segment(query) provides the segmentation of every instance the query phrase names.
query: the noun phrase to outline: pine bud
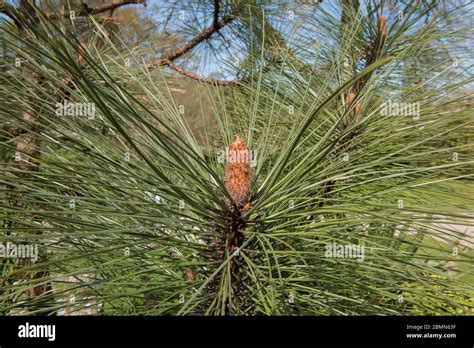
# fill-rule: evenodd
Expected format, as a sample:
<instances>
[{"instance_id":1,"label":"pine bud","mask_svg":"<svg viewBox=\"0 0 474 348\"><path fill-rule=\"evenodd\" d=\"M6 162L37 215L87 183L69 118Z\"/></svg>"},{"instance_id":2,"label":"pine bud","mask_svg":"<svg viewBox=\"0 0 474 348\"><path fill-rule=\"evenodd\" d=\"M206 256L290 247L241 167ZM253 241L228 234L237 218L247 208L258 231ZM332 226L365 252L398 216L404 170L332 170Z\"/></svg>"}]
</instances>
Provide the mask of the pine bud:
<instances>
[{"instance_id":1,"label":"pine bud","mask_svg":"<svg viewBox=\"0 0 474 348\"><path fill-rule=\"evenodd\" d=\"M345 99L345 105L346 109L348 109L352 103L354 99L355 95L353 91L351 90L350 90Z\"/></svg>"},{"instance_id":2,"label":"pine bud","mask_svg":"<svg viewBox=\"0 0 474 348\"><path fill-rule=\"evenodd\" d=\"M379 18L379 31L384 37L386 34L386 19L384 15L382 13Z\"/></svg>"},{"instance_id":3,"label":"pine bud","mask_svg":"<svg viewBox=\"0 0 474 348\"><path fill-rule=\"evenodd\" d=\"M250 192L251 185L250 180L251 172L249 159L250 159L249 151L244 141L238 136L237 136L234 142L229 146L225 172L225 186L228 192L237 206L241 207L245 204Z\"/></svg>"}]
</instances>

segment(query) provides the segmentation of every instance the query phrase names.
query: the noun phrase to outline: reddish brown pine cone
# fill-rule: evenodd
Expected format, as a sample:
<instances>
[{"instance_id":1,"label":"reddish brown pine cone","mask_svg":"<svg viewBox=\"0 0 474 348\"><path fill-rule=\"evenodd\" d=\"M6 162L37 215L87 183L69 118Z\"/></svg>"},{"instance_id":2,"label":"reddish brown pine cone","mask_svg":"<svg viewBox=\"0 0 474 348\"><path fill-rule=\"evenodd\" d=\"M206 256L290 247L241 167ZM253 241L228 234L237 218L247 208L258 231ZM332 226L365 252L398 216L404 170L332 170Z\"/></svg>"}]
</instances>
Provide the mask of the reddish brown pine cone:
<instances>
[{"instance_id":1,"label":"reddish brown pine cone","mask_svg":"<svg viewBox=\"0 0 474 348\"><path fill-rule=\"evenodd\" d=\"M250 153L244 141L238 136L237 136L234 142L230 145L226 154L225 185L228 192L238 207L242 207L247 201L251 187L251 182Z\"/></svg>"}]
</instances>

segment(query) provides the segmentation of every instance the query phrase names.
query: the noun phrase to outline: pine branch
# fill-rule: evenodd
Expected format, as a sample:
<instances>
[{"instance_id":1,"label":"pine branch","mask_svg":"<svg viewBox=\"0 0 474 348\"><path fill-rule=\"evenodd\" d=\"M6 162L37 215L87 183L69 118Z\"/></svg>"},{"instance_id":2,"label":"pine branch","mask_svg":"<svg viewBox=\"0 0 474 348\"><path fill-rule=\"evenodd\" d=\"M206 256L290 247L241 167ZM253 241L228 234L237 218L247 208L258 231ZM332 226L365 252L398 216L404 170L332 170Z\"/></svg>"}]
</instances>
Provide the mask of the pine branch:
<instances>
[{"instance_id":1,"label":"pine branch","mask_svg":"<svg viewBox=\"0 0 474 348\"><path fill-rule=\"evenodd\" d=\"M86 4L84 4L79 11L75 13L75 17L84 17L90 15L94 15L109 11L113 11L118 8L125 5L136 4L146 4L146 0L119 0L110 3L99 5L95 7L90 7ZM0 12L13 20L16 26L21 30L21 26L16 19L16 16L14 15L15 7L4 1L0 1ZM58 19L58 15L54 13L46 13L45 16L46 18L51 20ZM69 12L60 13L62 18L69 18L71 14Z\"/></svg>"},{"instance_id":2,"label":"pine branch","mask_svg":"<svg viewBox=\"0 0 474 348\"><path fill-rule=\"evenodd\" d=\"M170 62L166 64L179 73L185 76L196 80L202 82L214 85L217 85L233 87L241 85L243 81L233 80L223 80L208 78L199 75L186 70L182 68L171 62Z\"/></svg>"},{"instance_id":3,"label":"pine branch","mask_svg":"<svg viewBox=\"0 0 474 348\"><path fill-rule=\"evenodd\" d=\"M241 10L239 5L232 13L226 16L221 20L209 27L203 30L195 37L178 48L166 54L157 61L152 63L149 67L151 68L157 66L164 65L168 65L176 59L180 57L195 47L202 42L207 40L215 33L222 28L229 24L236 19L236 14Z\"/></svg>"},{"instance_id":4,"label":"pine branch","mask_svg":"<svg viewBox=\"0 0 474 348\"><path fill-rule=\"evenodd\" d=\"M79 12L74 13L76 17L84 17L90 15L96 15L105 12L109 11L113 11L118 8L126 5L135 4L146 4L146 0L118 0L110 3L102 4L95 7L90 7L84 3ZM46 17L51 20L54 19L58 19L58 16L54 13L46 13ZM71 15L69 12L60 14L62 17L67 18Z\"/></svg>"},{"instance_id":5,"label":"pine branch","mask_svg":"<svg viewBox=\"0 0 474 348\"><path fill-rule=\"evenodd\" d=\"M344 102L345 114L340 129L340 133L344 132L349 126L355 122L357 122L360 116L360 110L361 106L360 102L356 102L357 96L361 91L369 79L372 74L368 74L363 79L359 80L355 86L349 90ZM379 18L377 37L367 44L366 48L359 59L365 59L364 67L366 68L371 64L375 62L379 57L386 39L387 34L386 29L386 19L382 14ZM335 151L335 157L347 150L352 140L357 136L358 132L354 129L348 136L347 142L336 147ZM323 186L323 192L322 196L327 196L331 194L335 187L335 181L331 180ZM324 202L322 199L318 204L318 208L323 208Z\"/></svg>"}]
</instances>

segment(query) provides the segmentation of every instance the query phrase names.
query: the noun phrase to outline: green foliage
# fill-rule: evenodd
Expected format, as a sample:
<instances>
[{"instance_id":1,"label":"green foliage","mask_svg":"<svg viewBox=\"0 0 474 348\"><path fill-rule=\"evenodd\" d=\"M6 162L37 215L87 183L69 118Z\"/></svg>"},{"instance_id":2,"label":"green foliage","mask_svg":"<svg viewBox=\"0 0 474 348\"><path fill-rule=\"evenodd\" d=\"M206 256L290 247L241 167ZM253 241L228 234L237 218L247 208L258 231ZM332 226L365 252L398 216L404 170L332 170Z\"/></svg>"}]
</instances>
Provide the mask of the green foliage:
<instances>
[{"instance_id":1,"label":"green foliage","mask_svg":"<svg viewBox=\"0 0 474 348\"><path fill-rule=\"evenodd\" d=\"M16 20L25 28L19 32L11 22L1 24L10 57L21 58L20 68L4 57L7 68L2 74L0 120L26 130L42 144L39 156L22 153L24 160L38 164L35 170L22 170L12 157L16 144L2 131L2 153L7 154L0 168L2 225L0 243L38 244L41 258L37 261L2 259L1 314L80 311L94 301L102 314L165 315L340 315L473 314L472 258L472 236L461 234L453 226L472 226L473 196L460 193L466 186L472 190L473 162L469 154L473 132L471 77L452 61L451 51L460 62L466 62L462 19L443 26L440 18L431 14L425 26L419 23L436 8L407 8L403 21L397 18L397 8L389 10L386 39L377 28L380 10L366 14L367 8L341 25L339 12L324 8L286 32L277 48L279 61L270 69L263 67L268 43L281 40L268 23L260 27L261 43L250 51L241 74L252 77L238 88L210 86L198 110L188 110L176 102L167 83L173 76L164 68L149 69L138 54L105 35L100 22L95 22L95 36L82 47L67 21L48 21L38 10L36 22L20 11ZM238 134L257 155L248 210L232 208L224 181L224 165L217 160L218 151L229 145ZM57 103L65 101L95 104L95 117L57 116ZM420 117L384 115L382 105L388 101L420 104ZM364 248L363 259L328 257L327 247L334 244ZM378 37L380 48L370 62L358 56L368 41ZM24 303L24 293L27 288L50 284L54 289ZM197 136L185 117L190 113L202 113L205 129ZM236 223L243 238L235 253L230 247L230 233ZM450 19L467 16L473 8L467 5L449 9ZM420 60L416 75L410 64L428 51L432 59ZM258 17L262 7L248 5L249 13ZM29 123L21 119L22 111L35 116ZM48 273L40 278L27 276L46 269ZM347 102L350 90L357 90L354 102ZM448 273L447 262L459 272Z\"/></svg>"}]
</instances>

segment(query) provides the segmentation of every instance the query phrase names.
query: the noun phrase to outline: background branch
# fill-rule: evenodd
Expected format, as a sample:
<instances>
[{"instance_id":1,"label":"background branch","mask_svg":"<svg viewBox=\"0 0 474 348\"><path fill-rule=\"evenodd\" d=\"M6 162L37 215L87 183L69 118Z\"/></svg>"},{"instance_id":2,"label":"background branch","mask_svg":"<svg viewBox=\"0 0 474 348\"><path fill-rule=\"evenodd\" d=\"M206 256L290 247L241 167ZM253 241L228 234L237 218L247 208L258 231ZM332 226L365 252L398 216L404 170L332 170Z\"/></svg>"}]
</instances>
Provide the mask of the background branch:
<instances>
[{"instance_id":1,"label":"background branch","mask_svg":"<svg viewBox=\"0 0 474 348\"><path fill-rule=\"evenodd\" d=\"M90 7L84 4L79 11L75 13L75 17L81 17L90 15L94 15L109 11L112 11L120 7L125 5L136 4L146 4L146 0L117 0L110 3L99 5L95 7ZM1 0L0 5L0 12L6 15L15 21L18 27L18 25L12 13L14 9L14 7L6 2ZM46 18L51 19L58 19L57 14L53 13L46 13ZM67 18L70 16L70 12L66 12L61 14L62 17Z\"/></svg>"},{"instance_id":2,"label":"background branch","mask_svg":"<svg viewBox=\"0 0 474 348\"><path fill-rule=\"evenodd\" d=\"M213 26L217 32L217 30L220 30L217 28L218 24L219 15L220 5L220 0L214 0L214 13Z\"/></svg>"},{"instance_id":3,"label":"background branch","mask_svg":"<svg viewBox=\"0 0 474 348\"><path fill-rule=\"evenodd\" d=\"M150 67L162 65L168 65L173 61L184 54L189 51L200 43L208 39L217 31L224 27L230 23L235 20L237 12L241 9L238 6L232 13L226 16L215 24L205 29L192 39L184 44L180 47L170 52L162 57L157 61L151 64Z\"/></svg>"},{"instance_id":4,"label":"background branch","mask_svg":"<svg viewBox=\"0 0 474 348\"><path fill-rule=\"evenodd\" d=\"M86 5L81 7L78 13L77 11L75 14L76 17L81 17L90 15L94 15L109 11L113 11L118 8L122 6L133 4L146 4L146 0L117 0L110 3L99 5L95 7L90 7ZM58 19L57 15L54 13L47 13L46 16L49 19ZM61 14L64 18L68 18L71 14L69 12Z\"/></svg>"}]
</instances>

